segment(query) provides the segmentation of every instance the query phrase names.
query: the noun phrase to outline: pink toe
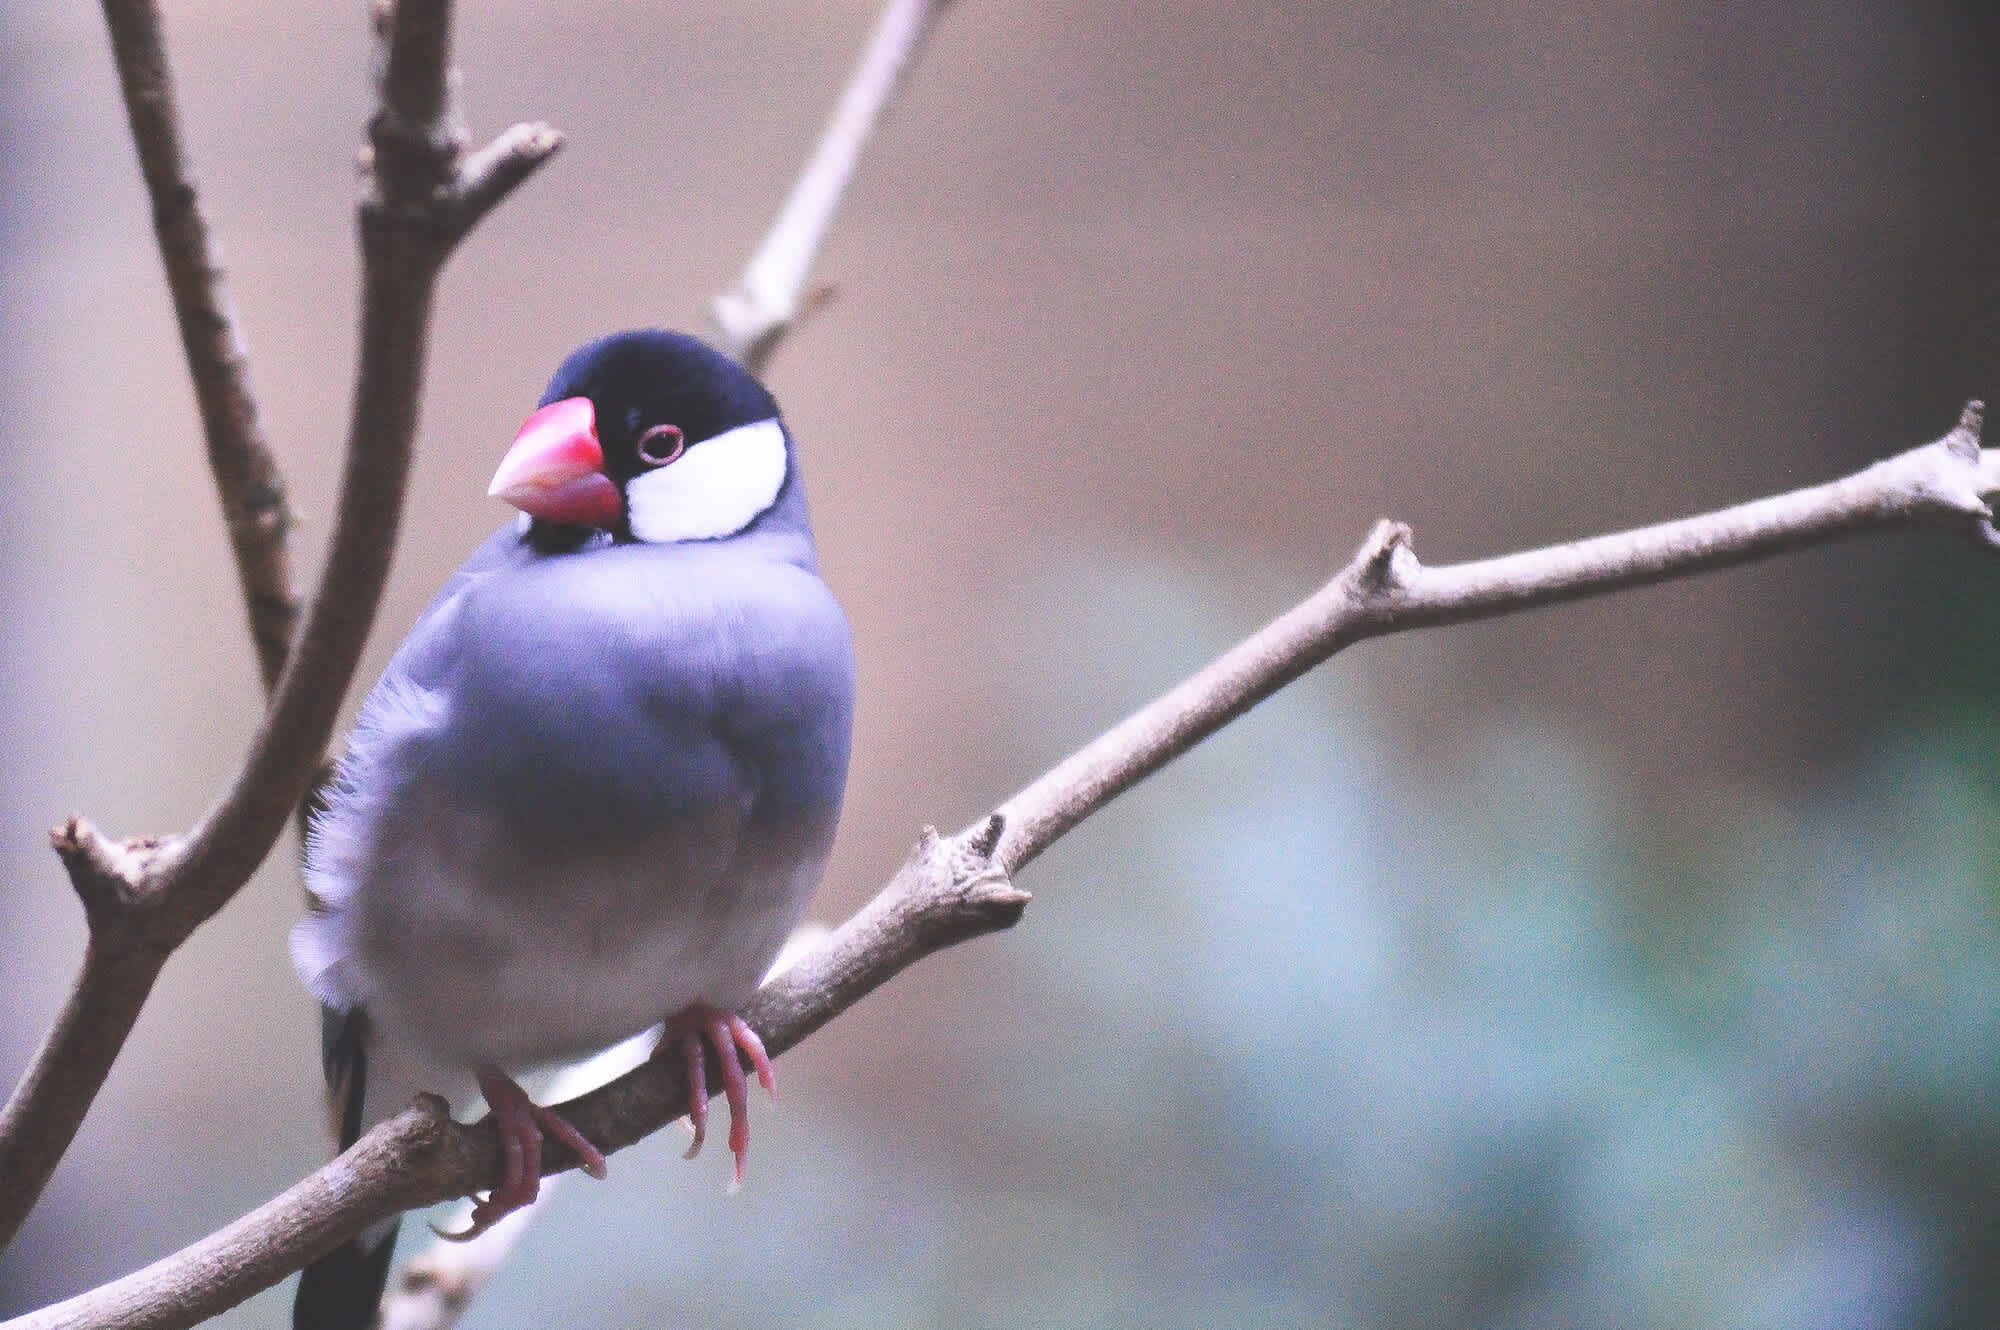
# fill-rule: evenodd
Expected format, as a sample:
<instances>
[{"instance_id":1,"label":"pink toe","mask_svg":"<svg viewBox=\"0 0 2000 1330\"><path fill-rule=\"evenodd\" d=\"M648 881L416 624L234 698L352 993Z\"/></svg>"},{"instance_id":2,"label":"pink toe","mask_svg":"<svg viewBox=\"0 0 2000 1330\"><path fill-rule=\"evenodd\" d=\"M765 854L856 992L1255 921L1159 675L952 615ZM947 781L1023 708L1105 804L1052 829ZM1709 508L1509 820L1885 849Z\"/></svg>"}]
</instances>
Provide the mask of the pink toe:
<instances>
[{"instance_id":1,"label":"pink toe","mask_svg":"<svg viewBox=\"0 0 2000 1330\"><path fill-rule=\"evenodd\" d=\"M542 1145L546 1134L562 1142L576 1154L581 1167L595 1177L603 1178L607 1170L604 1154L564 1117L552 1109L535 1105L519 1085L495 1067L479 1068L478 1082L487 1101L504 1156L501 1181L473 1209L473 1235L510 1213L534 1202L540 1191Z\"/></svg>"},{"instance_id":2,"label":"pink toe","mask_svg":"<svg viewBox=\"0 0 2000 1330\"><path fill-rule=\"evenodd\" d=\"M690 1160L698 1155L705 1141L709 1112L708 1096L706 1084L704 1047L699 1034L687 1033L681 1040L690 1088L688 1117L694 1136L684 1156Z\"/></svg>"},{"instance_id":3,"label":"pink toe","mask_svg":"<svg viewBox=\"0 0 2000 1330\"><path fill-rule=\"evenodd\" d=\"M742 1017L732 1015L728 1022L728 1029L734 1043L750 1061L760 1083L768 1095L775 1099L777 1095L775 1070L761 1038Z\"/></svg>"},{"instance_id":4,"label":"pink toe","mask_svg":"<svg viewBox=\"0 0 2000 1330\"><path fill-rule=\"evenodd\" d=\"M708 1114L705 1062L707 1047L715 1049L723 1079L722 1090L730 1115L729 1148L733 1156L735 1187L741 1187L745 1174L749 1136L748 1078L743 1065L746 1059L766 1092L776 1097L776 1074L761 1038L740 1016L705 1003L693 1003L669 1021L670 1035L680 1040L690 1086L689 1118L695 1134L687 1154L691 1159L705 1140Z\"/></svg>"}]
</instances>

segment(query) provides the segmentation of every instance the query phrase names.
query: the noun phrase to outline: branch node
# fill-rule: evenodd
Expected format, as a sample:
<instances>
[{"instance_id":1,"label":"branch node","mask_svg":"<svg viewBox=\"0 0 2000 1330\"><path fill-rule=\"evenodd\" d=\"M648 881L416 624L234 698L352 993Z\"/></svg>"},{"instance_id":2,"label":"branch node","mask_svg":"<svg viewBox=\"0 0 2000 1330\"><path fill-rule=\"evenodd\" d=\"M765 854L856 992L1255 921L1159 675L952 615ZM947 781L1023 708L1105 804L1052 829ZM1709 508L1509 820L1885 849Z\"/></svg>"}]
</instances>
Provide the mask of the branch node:
<instances>
[{"instance_id":1,"label":"branch node","mask_svg":"<svg viewBox=\"0 0 2000 1330\"><path fill-rule=\"evenodd\" d=\"M982 860L990 859L998 845L1006 827L1005 817L997 811L990 814L981 824L966 834L964 841L967 848Z\"/></svg>"},{"instance_id":2,"label":"branch node","mask_svg":"<svg viewBox=\"0 0 2000 1330\"><path fill-rule=\"evenodd\" d=\"M992 857L1005 829L1005 818L995 811L965 833L944 839L927 827L912 856L911 895L921 903L920 908L938 924L950 926L954 938L967 921L976 921L975 933L1010 927L1019 920L1032 896L1013 885L1006 866Z\"/></svg>"},{"instance_id":3,"label":"branch node","mask_svg":"<svg viewBox=\"0 0 2000 1330\"><path fill-rule=\"evenodd\" d=\"M779 297L765 298L742 282L717 297L711 309L711 320L726 350L730 350L751 373L762 376L778 346L813 316L834 302L839 289L831 283L819 283L805 292L796 303L771 303Z\"/></svg>"},{"instance_id":4,"label":"branch node","mask_svg":"<svg viewBox=\"0 0 2000 1330\"><path fill-rule=\"evenodd\" d=\"M448 181L470 138L465 128L444 120L422 121L411 118L395 107L384 104L370 121L368 134L378 172L389 176L392 185L408 190L410 197L404 203L419 203L436 185L426 188L421 182L427 179L439 183Z\"/></svg>"},{"instance_id":5,"label":"branch node","mask_svg":"<svg viewBox=\"0 0 2000 1330\"><path fill-rule=\"evenodd\" d=\"M443 1097L431 1092L419 1092L412 1096L411 1107L419 1110L427 1115L433 1125L439 1126L451 1120L451 1111L448 1103Z\"/></svg>"},{"instance_id":6,"label":"branch node","mask_svg":"<svg viewBox=\"0 0 2000 1330\"><path fill-rule=\"evenodd\" d=\"M1947 448L1964 460L1978 462L1982 442L1984 403L1978 399L1971 399L1964 406L1956 426L1945 438Z\"/></svg>"},{"instance_id":7,"label":"branch node","mask_svg":"<svg viewBox=\"0 0 2000 1330\"><path fill-rule=\"evenodd\" d=\"M993 857L1007 824L997 811L964 832L944 837L931 826L923 828L906 861L879 899L896 901L895 910L928 940L925 951L1010 926L1020 919L1031 896L1012 885L1007 866Z\"/></svg>"},{"instance_id":8,"label":"branch node","mask_svg":"<svg viewBox=\"0 0 2000 1330\"><path fill-rule=\"evenodd\" d=\"M363 1136L349 1152L380 1145L396 1163L396 1170L414 1177L425 1173L455 1168L467 1155L476 1157L481 1153L476 1124L459 1124L452 1116L448 1102L435 1093L421 1092L413 1095L407 1107Z\"/></svg>"},{"instance_id":9,"label":"branch node","mask_svg":"<svg viewBox=\"0 0 2000 1330\"><path fill-rule=\"evenodd\" d=\"M964 883L961 893L967 909L994 930L1009 928L1020 921L1033 898L1032 893L1015 886L1004 868L993 864Z\"/></svg>"},{"instance_id":10,"label":"branch node","mask_svg":"<svg viewBox=\"0 0 2000 1330\"><path fill-rule=\"evenodd\" d=\"M143 888L150 860L163 844L159 838L149 837L123 842L111 841L80 815L72 815L49 833L51 845L60 858L94 928L106 918L132 907Z\"/></svg>"},{"instance_id":11,"label":"branch node","mask_svg":"<svg viewBox=\"0 0 2000 1330\"><path fill-rule=\"evenodd\" d=\"M1399 589L1410 581L1414 573L1420 570L1412 544L1412 531L1406 524L1389 519L1381 519L1373 527L1357 552L1353 564L1356 570L1357 589L1370 594Z\"/></svg>"},{"instance_id":12,"label":"branch node","mask_svg":"<svg viewBox=\"0 0 2000 1330\"><path fill-rule=\"evenodd\" d=\"M445 201L454 233L462 235L560 149L564 141L562 133L544 122L514 124L481 149L463 158L458 164Z\"/></svg>"}]
</instances>

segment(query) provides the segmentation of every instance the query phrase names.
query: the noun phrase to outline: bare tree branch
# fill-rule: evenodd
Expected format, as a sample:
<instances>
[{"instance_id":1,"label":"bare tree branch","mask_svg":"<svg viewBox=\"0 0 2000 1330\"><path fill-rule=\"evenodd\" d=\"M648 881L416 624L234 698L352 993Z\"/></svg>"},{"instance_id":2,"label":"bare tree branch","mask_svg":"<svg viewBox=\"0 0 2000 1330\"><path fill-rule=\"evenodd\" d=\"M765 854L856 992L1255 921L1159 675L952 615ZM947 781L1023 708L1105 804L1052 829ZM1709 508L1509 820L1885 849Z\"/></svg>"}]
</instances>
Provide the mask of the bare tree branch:
<instances>
[{"instance_id":1,"label":"bare tree branch","mask_svg":"<svg viewBox=\"0 0 2000 1330\"><path fill-rule=\"evenodd\" d=\"M1723 567L1869 530L1927 524L1957 525L1983 540L1993 520L1989 500L2000 488L2000 452L1979 447L1980 407L1974 402L1946 437L1834 482L1679 521L1503 557L1429 569L1419 564L1404 525L1380 522L1346 566L1318 592L1042 776L968 831L944 839L927 830L909 861L884 890L807 958L761 989L745 1015L774 1054L791 1048L919 958L1016 922L1028 901L1008 876L1111 799L1346 645L1369 637L1508 613ZM382 1217L484 1187L498 1172L500 1151L490 1125L452 1125L437 1100L429 1100L368 1134L353 1149L289 1192L221 1232L122 1280L7 1324L15 1330L127 1326L166 1330L191 1324L255 1293ZM607 1153L632 1143L687 1111L687 1082L678 1058L654 1060L559 1110ZM574 1158L557 1146L543 1158L548 1173L572 1168Z\"/></svg>"},{"instance_id":2,"label":"bare tree branch","mask_svg":"<svg viewBox=\"0 0 2000 1330\"><path fill-rule=\"evenodd\" d=\"M866 143L922 40L949 0L889 0L819 141L771 229L736 284L715 299L712 314L720 346L757 374L797 319L823 300L825 293L805 293L805 280Z\"/></svg>"},{"instance_id":3,"label":"bare tree branch","mask_svg":"<svg viewBox=\"0 0 2000 1330\"><path fill-rule=\"evenodd\" d=\"M200 412L209 457L237 567L265 692L274 690L286 659L299 610L291 576L287 541L291 519L280 474L263 433L249 379L249 368L220 263L181 143L173 90L155 0L102 0L133 140L153 210L153 223Z\"/></svg>"},{"instance_id":4,"label":"bare tree branch","mask_svg":"<svg viewBox=\"0 0 2000 1330\"><path fill-rule=\"evenodd\" d=\"M397 533L410 458L435 275L478 218L559 146L559 136L544 126L516 127L485 152L466 158L446 100L450 0L404 0L390 17L381 107L370 124L369 187L359 209L364 264L359 362L342 489L322 579L261 729L228 792L188 835L113 843L76 818L52 838L86 910L91 939L77 987L0 1117L0 1246L12 1238L65 1152L128 1033L167 955L228 901L262 862L313 778L375 612ZM149 4L107 4L113 26L138 17L113 40L132 44L134 67L165 70L157 19ZM171 125L176 119L164 79L154 80L148 112Z\"/></svg>"},{"instance_id":5,"label":"bare tree branch","mask_svg":"<svg viewBox=\"0 0 2000 1330\"><path fill-rule=\"evenodd\" d=\"M1983 405L1972 401L1947 436L1843 479L1695 517L1482 561L1426 568L1418 562L1407 526L1380 523L1352 564L1319 593L1054 768L999 808L1008 826L994 857L1010 872L1018 871L1084 817L1252 706L1355 640L1510 613L1739 564L1863 531L1926 522L1959 522L1975 537L1992 529L1988 499L2000 486L2000 451L1980 449Z\"/></svg>"}]
</instances>

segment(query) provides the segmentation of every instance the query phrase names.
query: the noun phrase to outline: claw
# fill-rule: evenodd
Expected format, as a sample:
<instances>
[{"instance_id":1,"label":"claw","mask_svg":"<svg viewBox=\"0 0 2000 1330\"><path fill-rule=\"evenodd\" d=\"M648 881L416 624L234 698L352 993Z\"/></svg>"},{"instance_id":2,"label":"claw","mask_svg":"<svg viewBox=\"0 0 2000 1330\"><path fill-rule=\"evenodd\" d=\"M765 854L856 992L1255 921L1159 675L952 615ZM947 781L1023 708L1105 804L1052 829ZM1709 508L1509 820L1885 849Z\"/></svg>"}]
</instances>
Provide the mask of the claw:
<instances>
[{"instance_id":1,"label":"claw","mask_svg":"<svg viewBox=\"0 0 2000 1330\"><path fill-rule=\"evenodd\" d=\"M553 1137L575 1152L584 1171L601 1180L608 1173L604 1155L574 1125L553 1110L533 1103L519 1085L497 1068L480 1068L477 1079L493 1118L503 1153L502 1180L482 1198L476 1198L469 1228L456 1234L436 1230L439 1237L458 1243L472 1240L508 1214L533 1203L539 1194L542 1146L545 1136Z\"/></svg>"},{"instance_id":2,"label":"claw","mask_svg":"<svg viewBox=\"0 0 2000 1330\"><path fill-rule=\"evenodd\" d=\"M741 1016L732 1014L728 1018L727 1025L735 1044L750 1061L760 1084L773 1102L778 1098L778 1092L775 1071L761 1038Z\"/></svg>"},{"instance_id":3,"label":"claw","mask_svg":"<svg viewBox=\"0 0 2000 1330\"><path fill-rule=\"evenodd\" d=\"M759 1083L774 1100L777 1095L775 1071L759 1035L739 1016L699 1002L679 1013L670 1023L686 1063L690 1089L689 1121L694 1135L685 1157L694 1158L705 1141L709 1114L705 1064L707 1049L714 1048L722 1071L724 1097L730 1113L729 1147L735 1160L732 1192L743 1184L749 1139L748 1081L742 1062L747 1057Z\"/></svg>"},{"instance_id":4,"label":"claw","mask_svg":"<svg viewBox=\"0 0 2000 1330\"><path fill-rule=\"evenodd\" d=\"M681 1044L686 1062L690 1091L690 1098L688 1118L692 1131L692 1139L684 1155L685 1159L693 1159L698 1155L705 1141L709 1110L705 1071L705 1051L700 1035L692 1031L681 1035Z\"/></svg>"}]
</instances>

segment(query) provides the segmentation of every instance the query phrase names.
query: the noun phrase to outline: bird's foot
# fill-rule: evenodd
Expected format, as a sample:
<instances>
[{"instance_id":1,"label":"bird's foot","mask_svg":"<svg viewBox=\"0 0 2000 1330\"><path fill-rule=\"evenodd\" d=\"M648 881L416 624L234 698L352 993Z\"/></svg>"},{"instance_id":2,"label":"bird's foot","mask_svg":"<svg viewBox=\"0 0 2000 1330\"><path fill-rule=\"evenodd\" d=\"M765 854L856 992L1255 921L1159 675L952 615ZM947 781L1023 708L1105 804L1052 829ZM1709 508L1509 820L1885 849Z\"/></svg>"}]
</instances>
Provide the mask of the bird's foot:
<instances>
[{"instance_id":1,"label":"bird's foot","mask_svg":"<svg viewBox=\"0 0 2000 1330\"><path fill-rule=\"evenodd\" d=\"M469 1227L460 1233L439 1233L452 1241L470 1241L507 1215L534 1202L540 1190L542 1144L545 1136L553 1136L577 1154L582 1169L598 1180L607 1176L606 1157L570 1122L552 1109L536 1105L519 1085L495 1067L478 1071L478 1081L499 1135L504 1159L502 1181L474 1204Z\"/></svg>"},{"instance_id":2,"label":"bird's foot","mask_svg":"<svg viewBox=\"0 0 2000 1330\"><path fill-rule=\"evenodd\" d=\"M668 1021L668 1039L662 1041L662 1051L672 1042L678 1045L685 1059L690 1087L689 1119L694 1135L685 1157L694 1158L705 1142L708 1119L708 1096L705 1065L707 1047L715 1049L722 1070L724 1095L730 1112L729 1146L735 1161L733 1190L743 1184L749 1136L748 1109L748 1083L741 1058L746 1056L761 1085L774 1100L777 1094L775 1072L760 1037L740 1016L705 1003L695 1003Z\"/></svg>"}]
</instances>

